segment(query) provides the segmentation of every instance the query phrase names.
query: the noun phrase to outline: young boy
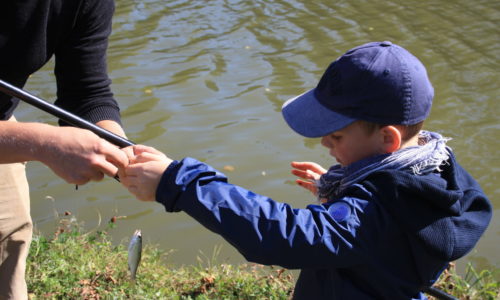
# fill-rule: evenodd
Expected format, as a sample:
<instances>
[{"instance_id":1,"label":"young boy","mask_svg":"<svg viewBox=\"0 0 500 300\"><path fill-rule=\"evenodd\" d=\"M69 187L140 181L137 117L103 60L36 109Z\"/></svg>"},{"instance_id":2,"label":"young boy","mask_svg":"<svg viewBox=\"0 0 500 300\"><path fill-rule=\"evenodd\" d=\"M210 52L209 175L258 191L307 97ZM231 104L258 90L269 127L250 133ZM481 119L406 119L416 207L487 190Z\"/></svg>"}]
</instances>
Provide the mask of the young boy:
<instances>
[{"instance_id":1,"label":"young boy","mask_svg":"<svg viewBox=\"0 0 500 300\"><path fill-rule=\"evenodd\" d=\"M478 185L457 163L450 148L445 145L447 140L436 133L421 131L422 123L429 113L433 97L433 90L424 67L417 58L401 47L388 42L373 42L351 49L328 67L316 88L284 103L283 116L293 130L306 137L322 137L322 143L339 163L327 171L313 163L292 163L299 184L317 194L323 203L296 209L227 182L226 176L211 167L192 158L173 161L155 149L141 145L126 149L131 164L120 172L121 182L140 200L161 202L169 212L184 211L212 231L221 235L249 261L301 270L294 293L294 299L426 299L421 289L433 284L448 263L461 257L472 249L488 225L492 212L490 204Z\"/></svg>"}]
</instances>

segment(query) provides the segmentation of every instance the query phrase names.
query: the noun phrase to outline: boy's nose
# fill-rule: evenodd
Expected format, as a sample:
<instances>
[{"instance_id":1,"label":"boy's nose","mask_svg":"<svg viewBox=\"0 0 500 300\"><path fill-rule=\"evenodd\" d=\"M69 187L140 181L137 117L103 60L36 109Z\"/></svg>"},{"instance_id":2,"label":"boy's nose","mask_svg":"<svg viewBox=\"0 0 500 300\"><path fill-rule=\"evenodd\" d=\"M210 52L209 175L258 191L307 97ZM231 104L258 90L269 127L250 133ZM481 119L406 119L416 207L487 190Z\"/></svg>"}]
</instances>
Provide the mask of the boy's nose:
<instances>
[{"instance_id":1,"label":"boy's nose","mask_svg":"<svg viewBox=\"0 0 500 300\"><path fill-rule=\"evenodd\" d=\"M321 143L324 147L329 148L333 147L331 145L331 143L329 143L327 138L324 135L321 139Z\"/></svg>"}]
</instances>

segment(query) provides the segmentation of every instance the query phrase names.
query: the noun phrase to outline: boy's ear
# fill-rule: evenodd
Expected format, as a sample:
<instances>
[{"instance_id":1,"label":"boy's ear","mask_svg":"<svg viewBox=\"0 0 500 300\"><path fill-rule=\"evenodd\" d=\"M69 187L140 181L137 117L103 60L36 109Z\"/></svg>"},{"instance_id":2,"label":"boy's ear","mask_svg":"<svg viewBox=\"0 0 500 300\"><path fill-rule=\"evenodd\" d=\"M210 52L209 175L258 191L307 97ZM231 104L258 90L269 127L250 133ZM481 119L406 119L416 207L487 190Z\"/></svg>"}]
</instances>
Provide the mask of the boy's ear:
<instances>
[{"instance_id":1,"label":"boy's ear","mask_svg":"<svg viewBox=\"0 0 500 300\"><path fill-rule=\"evenodd\" d=\"M396 151L400 149L402 142L401 132L394 126L389 125L381 128L380 127L380 132L382 140L382 145L381 145L383 153L391 153Z\"/></svg>"}]
</instances>

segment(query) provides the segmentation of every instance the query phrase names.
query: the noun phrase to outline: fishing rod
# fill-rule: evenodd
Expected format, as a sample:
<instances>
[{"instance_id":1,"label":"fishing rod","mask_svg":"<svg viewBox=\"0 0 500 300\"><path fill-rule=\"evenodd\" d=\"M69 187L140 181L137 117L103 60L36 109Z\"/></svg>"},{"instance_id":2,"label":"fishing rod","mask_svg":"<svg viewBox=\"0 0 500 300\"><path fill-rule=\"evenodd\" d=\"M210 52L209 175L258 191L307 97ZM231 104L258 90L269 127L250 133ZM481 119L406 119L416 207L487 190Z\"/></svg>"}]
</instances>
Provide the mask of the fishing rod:
<instances>
[{"instance_id":1,"label":"fishing rod","mask_svg":"<svg viewBox=\"0 0 500 300\"><path fill-rule=\"evenodd\" d=\"M44 111L76 127L86 129L91 131L100 137L115 145L119 146L120 148L135 145L133 142L96 125L73 114L63 109L14 86L0 79L0 91L8 95L19 99Z\"/></svg>"},{"instance_id":2,"label":"fishing rod","mask_svg":"<svg viewBox=\"0 0 500 300\"><path fill-rule=\"evenodd\" d=\"M4 81L0 79L0 91L8 95L19 99L48 113L60 119L73 126L89 130L109 142L122 148L129 146L136 145L133 142L96 125L61 108L29 93ZM113 177L118 181L120 181L118 176ZM76 189L78 189L78 185L76 185Z\"/></svg>"},{"instance_id":3,"label":"fishing rod","mask_svg":"<svg viewBox=\"0 0 500 300\"><path fill-rule=\"evenodd\" d=\"M73 126L89 130L105 140L122 148L125 147L135 145L134 143L129 140L115 134L81 118L42 99L35 96L0 79L0 91L12 97L15 97L44 111L60 119ZM142 246L141 234L139 230L138 236L137 238L135 233L131 241L132 248L130 245L129 248L129 269L132 264L133 268L131 270L133 279L135 280L135 275L140 259ZM114 178L118 181L120 180L117 174ZM76 185L76 189L78 189L78 185Z\"/></svg>"}]
</instances>

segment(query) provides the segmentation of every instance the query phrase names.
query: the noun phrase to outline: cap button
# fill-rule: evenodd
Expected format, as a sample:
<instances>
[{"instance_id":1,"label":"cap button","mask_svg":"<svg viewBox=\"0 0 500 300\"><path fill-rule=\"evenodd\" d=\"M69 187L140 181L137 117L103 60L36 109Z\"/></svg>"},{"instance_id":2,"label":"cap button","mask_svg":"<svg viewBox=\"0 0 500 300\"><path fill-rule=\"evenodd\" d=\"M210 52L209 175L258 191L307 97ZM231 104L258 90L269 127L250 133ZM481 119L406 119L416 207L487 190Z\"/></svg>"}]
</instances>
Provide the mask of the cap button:
<instances>
[{"instance_id":1,"label":"cap button","mask_svg":"<svg viewBox=\"0 0 500 300\"><path fill-rule=\"evenodd\" d=\"M388 41L384 41L380 43L380 47L381 46L387 47L392 45L392 42Z\"/></svg>"}]
</instances>

